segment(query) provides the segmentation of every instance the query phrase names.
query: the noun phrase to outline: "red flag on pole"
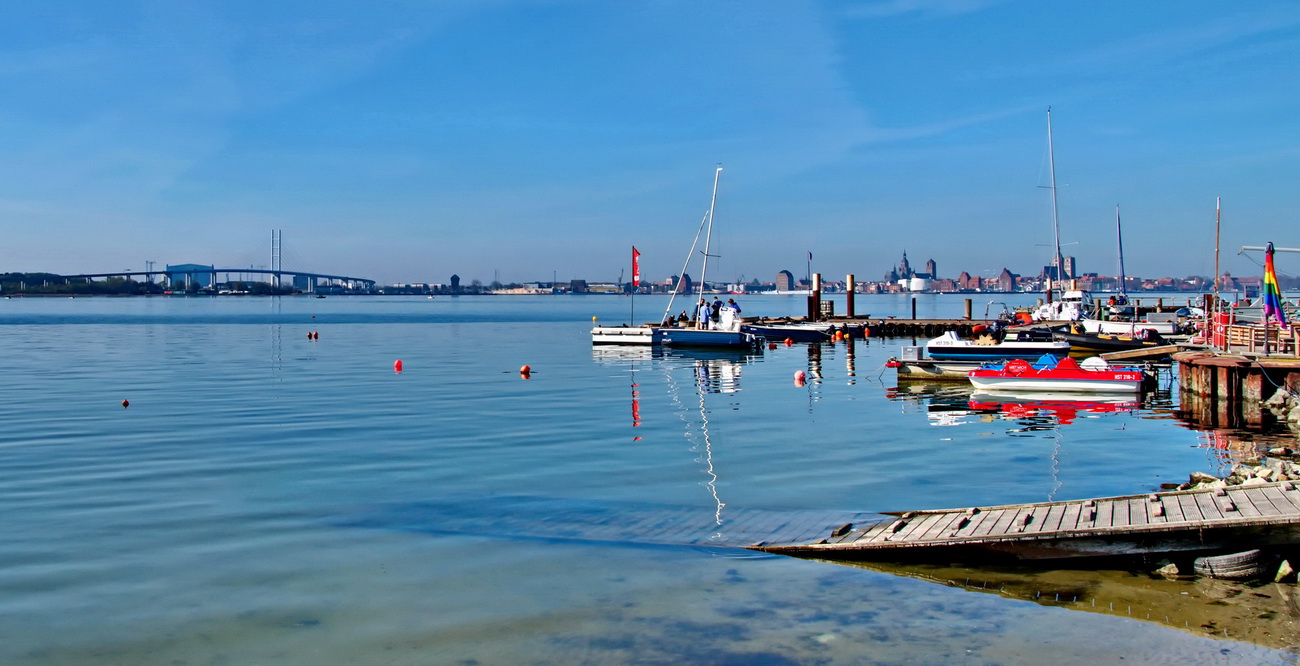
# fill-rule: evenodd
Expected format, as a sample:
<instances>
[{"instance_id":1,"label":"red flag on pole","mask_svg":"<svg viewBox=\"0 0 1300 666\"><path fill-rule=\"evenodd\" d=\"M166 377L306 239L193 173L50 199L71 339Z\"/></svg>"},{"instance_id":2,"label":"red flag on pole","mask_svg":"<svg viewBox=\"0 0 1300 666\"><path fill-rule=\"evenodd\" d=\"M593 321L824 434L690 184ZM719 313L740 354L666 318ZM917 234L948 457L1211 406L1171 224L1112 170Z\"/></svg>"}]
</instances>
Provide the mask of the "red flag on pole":
<instances>
[{"instance_id":1,"label":"red flag on pole","mask_svg":"<svg viewBox=\"0 0 1300 666\"><path fill-rule=\"evenodd\" d=\"M633 245L632 250L632 286L639 286L640 279L639 260L640 253Z\"/></svg>"}]
</instances>

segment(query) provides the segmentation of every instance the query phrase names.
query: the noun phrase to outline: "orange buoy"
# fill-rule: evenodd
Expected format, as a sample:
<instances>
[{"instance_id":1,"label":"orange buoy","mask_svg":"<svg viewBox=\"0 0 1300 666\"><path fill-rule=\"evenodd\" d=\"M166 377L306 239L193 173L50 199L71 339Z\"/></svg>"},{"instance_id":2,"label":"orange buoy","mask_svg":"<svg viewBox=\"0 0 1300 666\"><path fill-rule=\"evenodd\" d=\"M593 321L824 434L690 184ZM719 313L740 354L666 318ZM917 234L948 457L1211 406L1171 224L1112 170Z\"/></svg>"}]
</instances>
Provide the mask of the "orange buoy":
<instances>
[{"instance_id":1,"label":"orange buoy","mask_svg":"<svg viewBox=\"0 0 1300 666\"><path fill-rule=\"evenodd\" d=\"M123 408L125 408L129 407L129 400L124 399L121 404Z\"/></svg>"},{"instance_id":2,"label":"orange buoy","mask_svg":"<svg viewBox=\"0 0 1300 666\"><path fill-rule=\"evenodd\" d=\"M796 387L801 387L805 385L806 379L806 374L803 370L799 370L794 373L793 382Z\"/></svg>"},{"instance_id":3,"label":"orange buoy","mask_svg":"<svg viewBox=\"0 0 1300 666\"><path fill-rule=\"evenodd\" d=\"M400 360L396 360L394 363L394 371L398 373L403 372L403 362Z\"/></svg>"},{"instance_id":4,"label":"orange buoy","mask_svg":"<svg viewBox=\"0 0 1300 666\"><path fill-rule=\"evenodd\" d=\"M787 346L792 346L794 341L790 338L786 338L783 343Z\"/></svg>"},{"instance_id":5,"label":"orange buoy","mask_svg":"<svg viewBox=\"0 0 1300 666\"><path fill-rule=\"evenodd\" d=\"M525 364L518 370L522 374L528 374L532 371L531 370L530 366Z\"/></svg>"}]
</instances>

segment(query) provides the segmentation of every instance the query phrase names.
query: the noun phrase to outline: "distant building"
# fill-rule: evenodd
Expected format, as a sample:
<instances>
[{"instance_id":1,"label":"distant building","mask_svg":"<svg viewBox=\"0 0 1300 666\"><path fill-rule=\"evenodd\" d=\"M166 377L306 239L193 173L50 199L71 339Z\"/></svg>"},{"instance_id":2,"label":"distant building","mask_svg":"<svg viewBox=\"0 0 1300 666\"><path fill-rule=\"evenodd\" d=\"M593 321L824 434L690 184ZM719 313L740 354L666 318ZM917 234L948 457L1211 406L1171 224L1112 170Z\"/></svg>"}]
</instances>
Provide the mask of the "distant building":
<instances>
[{"instance_id":1,"label":"distant building","mask_svg":"<svg viewBox=\"0 0 1300 666\"><path fill-rule=\"evenodd\" d=\"M215 283L214 265L181 264L179 265L167 265L167 286L171 289L184 289L192 285L202 288L212 287Z\"/></svg>"},{"instance_id":2,"label":"distant building","mask_svg":"<svg viewBox=\"0 0 1300 666\"><path fill-rule=\"evenodd\" d=\"M1014 292L1019 275L1010 272L1008 269L1004 268L999 275L994 281L996 287L996 291L1005 292Z\"/></svg>"},{"instance_id":3,"label":"distant building","mask_svg":"<svg viewBox=\"0 0 1300 666\"><path fill-rule=\"evenodd\" d=\"M1063 256L1061 259L1061 270L1057 271L1057 258L1054 256L1051 264L1043 267L1040 277L1045 279L1060 280L1072 279L1077 277L1076 268L1076 259L1071 256Z\"/></svg>"},{"instance_id":4,"label":"distant building","mask_svg":"<svg viewBox=\"0 0 1300 666\"><path fill-rule=\"evenodd\" d=\"M776 274L775 283L775 289L778 291L793 291L795 286L794 278L791 272L787 270L781 270Z\"/></svg>"},{"instance_id":5,"label":"distant building","mask_svg":"<svg viewBox=\"0 0 1300 666\"><path fill-rule=\"evenodd\" d=\"M450 279L452 293L458 293L461 291L460 278L458 274L453 274Z\"/></svg>"},{"instance_id":6,"label":"distant building","mask_svg":"<svg viewBox=\"0 0 1300 666\"><path fill-rule=\"evenodd\" d=\"M674 293L681 294L690 294L694 288L693 283L689 275L684 274L680 276L671 276L670 285Z\"/></svg>"},{"instance_id":7,"label":"distant building","mask_svg":"<svg viewBox=\"0 0 1300 666\"><path fill-rule=\"evenodd\" d=\"M885 281L899 284L906 291L923 291L929 289L928 283L936 276L936 265L933 259L928 260L926 264L926 272L917 272L912 269L905 250L902 259L897 267L884 277Z\"/></svg>"}]
</instances>

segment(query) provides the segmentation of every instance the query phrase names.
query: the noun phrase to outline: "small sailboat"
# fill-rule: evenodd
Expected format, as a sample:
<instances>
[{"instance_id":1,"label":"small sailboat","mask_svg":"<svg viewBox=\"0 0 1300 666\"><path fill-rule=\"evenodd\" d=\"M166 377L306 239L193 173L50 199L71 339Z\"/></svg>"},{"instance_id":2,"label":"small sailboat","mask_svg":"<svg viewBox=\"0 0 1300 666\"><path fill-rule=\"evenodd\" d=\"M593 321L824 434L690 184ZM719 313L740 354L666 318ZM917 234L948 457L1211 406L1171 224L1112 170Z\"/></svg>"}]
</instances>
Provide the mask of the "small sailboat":
<instances>
[{"instance_id":1,"label":"small sailboat","mask_svg":"<svg viewBox=\"0 0 1300 666\"><path fill-rule=\"evenodd\" d=\"M1126 291L1126 279L1123 256L1122 230L1120 218L1120 207L1116 205L1116 224L1118 249L1119 293L1110 299L1105 307L1106 317L1101 318L1088 314L1078 320L1085 334L1120 336L1141 341L1151 335L1172 335L1180 333L1180 325L1175 316L1170 316L1160 321L1151 321L1140 316L1135 305L1129 302ZM1144 346L1135 343L1134 347Z\"/></svg>"},{"instance_id":2,"label":"small sailboat","mask_svg":"<svg viewBox=\"0 0 1300 666\"><path fill-rule=\"evenodd\" d=\"M699 315L694 323L683 326L653 325L638 326L592 327L592 344L625 344L704 347L753 347L760 341L757 336L741 330L741 321L734 310L724 307L719 310L717 321ZM711 202L683 268L682 275L686 274L701 231L705 234L702 266L699 283L699 305L705 305L705 291L708 260L710 256L712 228L717 199L718 186L722 167L718 166L715 172ZM676 293L675 291L660 321L666 324L669 319ZM703 311L697 307L697 312Z\"/></svg>"}]
</instances>

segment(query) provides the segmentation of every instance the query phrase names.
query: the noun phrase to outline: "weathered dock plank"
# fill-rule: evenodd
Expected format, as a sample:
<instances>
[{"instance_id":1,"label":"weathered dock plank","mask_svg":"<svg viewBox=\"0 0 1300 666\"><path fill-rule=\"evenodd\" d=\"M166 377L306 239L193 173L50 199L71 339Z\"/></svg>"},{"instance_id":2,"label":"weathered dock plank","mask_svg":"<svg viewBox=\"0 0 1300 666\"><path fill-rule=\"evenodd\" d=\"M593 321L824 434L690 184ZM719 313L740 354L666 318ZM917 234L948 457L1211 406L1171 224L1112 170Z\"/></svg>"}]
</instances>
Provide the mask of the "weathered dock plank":
<instances>
[{"instance_id":1,"label":"weathered dock plank","mask_svg":"<svg viewBox=\"0 0 1300 666\"><path fill-rule=\"evenodd\" d=\"M838 541L821 539L810 542L769 543L760 550L826 557L876 558L905 549L916 555L918 548L965 549L1031 559L1124 555L1241 546L1243 534L1260 543L1300 543L1300 491L1290 482L1241 487L1173 491L1140 495L894 514L896 518L857 531Z\"/></svg>"}]
</instances>

